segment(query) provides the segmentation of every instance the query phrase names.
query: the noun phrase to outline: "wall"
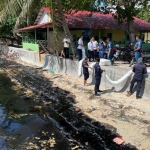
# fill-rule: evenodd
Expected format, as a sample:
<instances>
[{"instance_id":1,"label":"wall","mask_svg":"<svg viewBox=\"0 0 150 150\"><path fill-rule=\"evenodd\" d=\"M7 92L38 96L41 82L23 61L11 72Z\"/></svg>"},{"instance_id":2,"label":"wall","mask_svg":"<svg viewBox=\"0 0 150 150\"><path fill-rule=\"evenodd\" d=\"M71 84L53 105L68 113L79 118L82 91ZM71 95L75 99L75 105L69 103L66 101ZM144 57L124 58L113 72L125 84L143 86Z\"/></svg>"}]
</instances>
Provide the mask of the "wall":
<instances>
[{"instance_id":1,"label":"wall","mask_svg":"<svg viewBox=\"0 0 150 150\"><path fill-rule=\"evenodd\" d=\"M144 42L145 42L149 41L150 44L150 34L150 33L146 32L148 33L143 33L144 35Z\"/></svg>"},{"instance_id":2,"label":"wall","mask_svg":"<svg viewBox=\"0 0 150 150\"><path fill-rule=\"evenodd\" d=\"M107 33L112 33L112 41L115 41L117 44L120 40L122 44L123 43L125 42L125 31L123 30L116 30L108 29L106 30L101 30L101 33L102 37L107 37ZM140 32L139 31L135 31L135 35L140 35Z\"/></svg>"},{"instance_id":3,"label":"wall","mask_svg":"<svg viewBox=\"0 0 150 150\"><path fill-rule=\"evenodd\" d=\"M9 47L9 50L14 51L19 53L20 59L24 62L38 66L42 66L43 62L40 62L39 56L39 52L26 50L21 48Z\"/></svg>"},{"instance_id":4,"label":"wall","mask_svg":"<svg viewBox=\"0 0 150 150\"><path fill-rule=\"evenodd\" d=\"M35 51L39 51L39 45L38 44L28 43L23 42L22 45L23 43L23 49L29 49Z\"/></svg>"},{"instance_id":5,"label":"wall","mask_svg":"<svg viewBox=\"0 0 150 150\"><path fill-rule=\"evenodd\" d=\"M112 33L112 41L117 41L115 42L119 41L123 42L125 39L125 31L123 30L113 30L109 29L107 30L103 30L101 31L102 35L102 37L107 37L107 33Z\"/></svg>"},{"instance_id":6,"label":"wall","mask_svg":"<svg viewBox=\"0 0 150 150\"><path fill-rule=\"evenodd\" d=\"M58 64L58 61L56 57L52 55L47 55L43 54L42 56L42 60L40 62L39 55L37 52L29 51L22 49L17 48L9 47L9 49L13 50L19 53L20 55L21 60L30 64L35 65L41 67L43 67L43 69L53 70L56 72L60 73L67 74L76 78L78 78L78 64L79 62L75 60L65 59L60 59ZM109 77L114 81L119 79L120 78L132 68L127 67L115 66L101 66L103 70L104 69L105 69ZM119 92L123 92L128 90L130 83L131 77L121 83L117 85L114 85L112 84L108 81L107 80L104 73L102 77L101 84L103 86L107 88L107 92L112 91L110 90L114 89ZM141 94L145 97L149 98L150 100L150 91L149 93L150 85L150 75L147 79L146 77L143 83L143 86ZM94 79L93 72L92 74L88 80L91 84L94 84ZM83 79L83 75L81 78ZM81 84L82 86L82 83Z\"/></svg>"},{"instance_id":7,"label":"wall","mask_svg":"<svg viewBox=\"0 0 150 150\"><path fill-rule=\"evenodd\" d=\"M47 13L45 10L41 17L38 23L36 24L41 24L49 22L52 22L52 19L50 13Z\"/></svg>"}]
</instances>

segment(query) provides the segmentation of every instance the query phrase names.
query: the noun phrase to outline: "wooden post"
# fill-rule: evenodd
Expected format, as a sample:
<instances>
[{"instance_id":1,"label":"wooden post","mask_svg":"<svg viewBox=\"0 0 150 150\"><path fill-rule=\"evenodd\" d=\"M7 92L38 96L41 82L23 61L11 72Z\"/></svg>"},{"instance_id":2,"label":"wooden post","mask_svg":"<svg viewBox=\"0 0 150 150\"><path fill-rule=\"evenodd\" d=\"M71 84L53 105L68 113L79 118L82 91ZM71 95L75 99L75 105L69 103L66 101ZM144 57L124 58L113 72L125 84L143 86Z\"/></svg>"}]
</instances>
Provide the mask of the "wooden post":
<instances>
[{"instance_id":1,"label":"wooden post","mask_svg":"<svg viewBox=\"0 0 150 150\"><path fill-rule=\"evenodd\" d=\"M49 28L47 26L47 48L49 52L50 48L50 34L49 36L50 32L49 34Z\"/></svg>"},{"instance_id":2,"label":"wooden post","mask_svg":"<svg viewBox=\"0 0 150 150\"><path fill-rule=\"evenodd\" d=\"M22 42L23 44L24 35L23 34L23 30L22 32Z\"/></svg>"},{"instance_id":3,"label":"wooden post","mask_svg":"<svg viewBox=\"0 0 150 150\"><path fill-rule=\"evenodd\" d=\"M99 39L100 41L101 36L101 29L99 29ZM98 41L98 42L99 42L99 41Z\"/></svg>"},{"instance_id":4,"label":"wooden post","mask_svg":"<svg viewBox=\"0 0 150 150\"><path fill-rule=\"evenodd\" d=\"M36 33L36 29L34 30L35 32L35 45L37 42L37 38L36 35L37 37Z\"/></svg>"},{"instance_id":5,"label":"wooden post","mask_svg":"<svg viewBox=\"0 0 150 150\"><path fill-rule=\"evenodd\" d=\"M125 30L125 45L127 42L127 32Z\"/></svg>"},{"instance_id":6,"label":"wooden post","mask_svg":"<svg viewBox=\"0 0 150 150\"><path fill-rule=\"evenodd\" d=\"M142 41L142 31L140 31L140 38Z\"/></svg>"}]
</instances>

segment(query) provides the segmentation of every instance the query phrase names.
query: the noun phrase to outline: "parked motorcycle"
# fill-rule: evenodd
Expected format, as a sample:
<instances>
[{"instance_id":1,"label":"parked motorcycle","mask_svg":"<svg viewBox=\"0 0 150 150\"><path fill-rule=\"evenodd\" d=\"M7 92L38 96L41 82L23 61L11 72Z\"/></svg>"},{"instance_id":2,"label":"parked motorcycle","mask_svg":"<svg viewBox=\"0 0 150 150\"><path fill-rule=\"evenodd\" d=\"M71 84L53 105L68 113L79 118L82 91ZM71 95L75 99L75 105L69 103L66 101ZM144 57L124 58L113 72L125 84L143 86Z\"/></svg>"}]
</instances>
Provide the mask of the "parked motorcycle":
<instances>
[{"instance_id":1,"label":"parked motorcycle","mask_svg":"<svg viewBox=\"0 0 150 150\"><path fill-rule=\"evenodd\" d=\"M114 55L112 59L113 61L118 60L126 62L127 61L129 63L131 63L132 60L134 55L134 51L133 51L132 47L128 46L126 46L123 48L116 47L117 49L116 48L116 53Z\"/></svg>"}]
</instances>

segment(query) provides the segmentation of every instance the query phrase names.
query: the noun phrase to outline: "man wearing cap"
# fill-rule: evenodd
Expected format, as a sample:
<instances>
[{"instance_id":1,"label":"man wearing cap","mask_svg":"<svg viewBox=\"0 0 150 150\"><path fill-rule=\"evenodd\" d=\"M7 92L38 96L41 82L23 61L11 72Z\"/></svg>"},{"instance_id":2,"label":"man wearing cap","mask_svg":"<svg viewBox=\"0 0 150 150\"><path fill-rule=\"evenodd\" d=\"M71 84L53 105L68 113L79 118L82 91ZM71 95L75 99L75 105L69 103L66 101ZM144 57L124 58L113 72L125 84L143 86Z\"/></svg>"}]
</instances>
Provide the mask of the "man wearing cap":
<instances>
[{"instance_id":1,"label":"man wearing cap","mask_svg":"<svg viewBox=\"0 0 150 150\"><path fill-rule=\"evenodd\" d=\"M95 71L95 89L94 87L95 95L98 96L99 96L98 92L103 92L99 90L99 88L101 80L102 74L105 70L102 70L99 64L100 63L100 59L98 57L96 60L96 63L94 67Z\"/></svg>"},{"instance_id":2,"label":"man wearing cap","mask_svg":"<svg viewBox=\"0 0 150 150\"><path fill-rule=\"evenodd\" d=\"M113 64L112 60L113 56L113 44L110 39L111 38L107 38L106 42L107 40L107 48L108 54L107 52L107 57L111 62L112 66Z\"/></svg>"},{"instance_id":3,"label":"man wearing cap","mask_svg":"<svg viewBox=\"0 0 150 150\"><path fill-rule=\"evenodd\" d=\"M88 58L85 58L82 64L84 77L84 87L85 87L87 83L87 79L89 78L89 73L88 68L92 69L93 68L89 67L88 62Z\"/></svg>"},{"instance_id":4,"label":"man wearing cap","mask_svg":"<svg viewBox=\"0 0 150 150\"><path fill-rule=\"evenodd\" d=\"M142 62L142 58L140 58L139 57L138 62L135 66L134 64L133 70L134 74L132 81L131 80L130 91L127 92L127 95L128 97L132 95L133 89L135 82L137 82L136 97L136 99L140 99L141 98L140 95L141 85L142 87L143 75L146 74L147 74L147 70L146 67Z\"/></svg>"}]
</instances>

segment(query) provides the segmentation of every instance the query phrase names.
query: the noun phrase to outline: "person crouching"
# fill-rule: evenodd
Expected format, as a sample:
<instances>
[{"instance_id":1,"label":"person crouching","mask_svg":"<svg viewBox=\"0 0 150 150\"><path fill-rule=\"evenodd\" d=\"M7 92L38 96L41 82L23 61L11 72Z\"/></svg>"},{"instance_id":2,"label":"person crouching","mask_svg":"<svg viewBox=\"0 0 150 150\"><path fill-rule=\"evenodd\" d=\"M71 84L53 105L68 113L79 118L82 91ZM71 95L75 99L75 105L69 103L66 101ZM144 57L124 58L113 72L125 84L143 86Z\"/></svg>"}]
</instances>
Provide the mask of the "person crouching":
<instances>
[{"instance_id":1,"label":"person crouching","mask_svg":"<svg viewBox=\"0 0 150 150\"><path fill-rule=\"evenodd\" d=\"M84 88L87 84L87 80L89 77L89 73L88 68L92 69L93 68L89 67L88 62L88 58L85 58L82 64L84 77Z\"/></svg>"}]
</instances>

